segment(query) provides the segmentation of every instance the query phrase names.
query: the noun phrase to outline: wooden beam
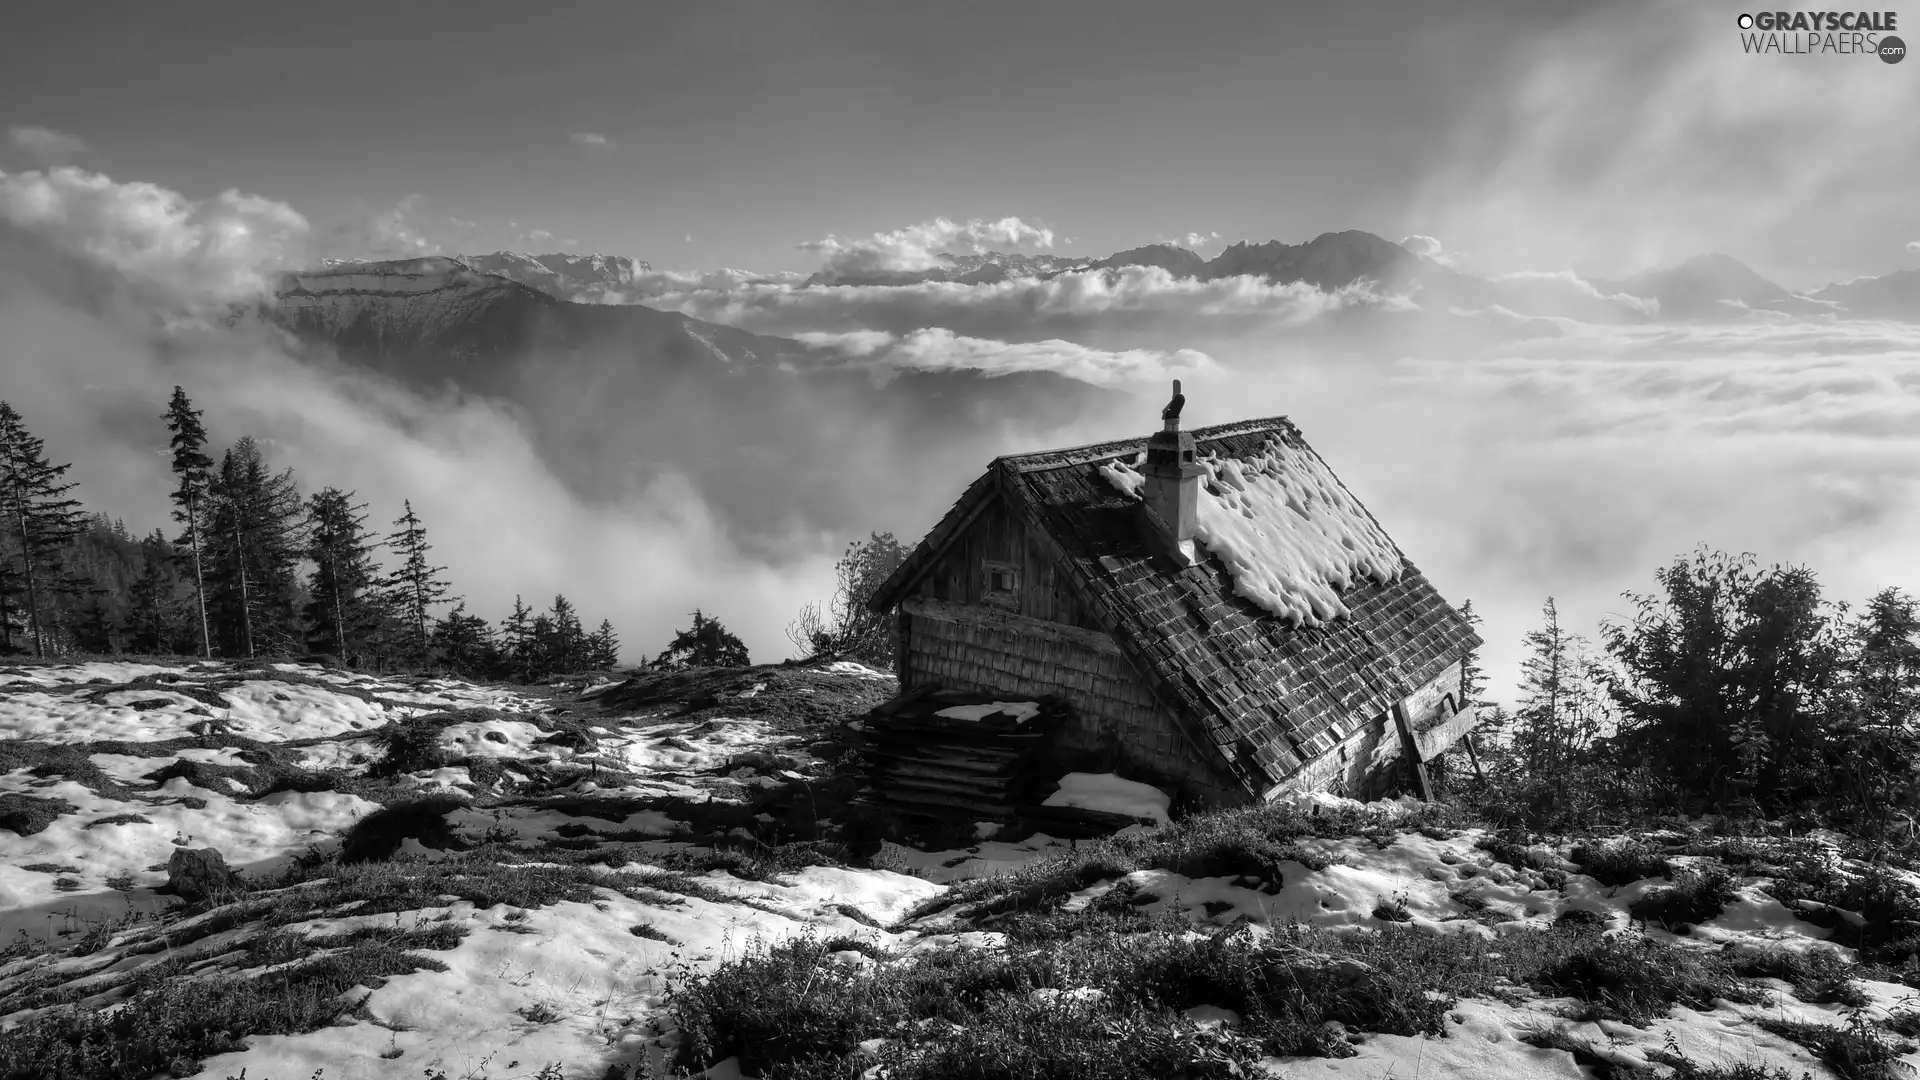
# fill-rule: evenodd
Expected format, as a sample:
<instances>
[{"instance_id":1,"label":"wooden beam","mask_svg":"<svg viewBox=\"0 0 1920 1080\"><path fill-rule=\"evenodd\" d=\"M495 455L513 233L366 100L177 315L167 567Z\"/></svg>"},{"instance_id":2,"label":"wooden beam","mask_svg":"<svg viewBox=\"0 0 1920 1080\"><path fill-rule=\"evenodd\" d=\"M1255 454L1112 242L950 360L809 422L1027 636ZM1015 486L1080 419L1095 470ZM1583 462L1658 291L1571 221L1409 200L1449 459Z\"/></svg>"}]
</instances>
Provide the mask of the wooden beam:
<instances>
[{"instance_id":1,"label":"wooden beam","mask_svg":"<svg viewBox=\"0 0 1920 1080\"><path fill-rule=\"evenodd\" d=\"M1122 655L1120 648L1111 636L1060 623L1036 619L995 608L913 596L902 599L901 610L909 616L997 632L1006 632L1031 638L1067 644L1110 655Z\"/></svg>"},{"instance_id":2,"label":"wooden beam","mask_svg":"<svg viewBox=\"0 0 1920 1080\"><path fill-rule=\"evenodd\" d=\"M1471 732L1467 732L1462 738L1470 760L1474 768L1477 781L1485 782L1485 774L1478 756Z\"/></svg>"},{"instance_id":3,"label":"wooden beam","mask_svg":"<svg viewBox=\"0 0 1920 1080\"><path fill-rule=\"evenodd\" d=\"M1480 721L1474 709L1470 708L1454 713L1428 728L1416 732L1416 739L1419 749L1419 757L1423 760L1430 760L1442 753L1474 729Z\"/></svg>"},{"instance_id":4,"label":"wooden beam","mask_svg":"<svg viewBox=\"0 0 1920 1080\"><path fill-rule=\"evenodd\" d=\"M1433 798L1433 790L1425 764L1420 755L1419 744L1408 718L1403 699L1395 702L1392 710L1394 721L1399 733L1403 753L1415 783L1417 793L1422 801L1431 802Z\"/></svg>"}]
</instances>

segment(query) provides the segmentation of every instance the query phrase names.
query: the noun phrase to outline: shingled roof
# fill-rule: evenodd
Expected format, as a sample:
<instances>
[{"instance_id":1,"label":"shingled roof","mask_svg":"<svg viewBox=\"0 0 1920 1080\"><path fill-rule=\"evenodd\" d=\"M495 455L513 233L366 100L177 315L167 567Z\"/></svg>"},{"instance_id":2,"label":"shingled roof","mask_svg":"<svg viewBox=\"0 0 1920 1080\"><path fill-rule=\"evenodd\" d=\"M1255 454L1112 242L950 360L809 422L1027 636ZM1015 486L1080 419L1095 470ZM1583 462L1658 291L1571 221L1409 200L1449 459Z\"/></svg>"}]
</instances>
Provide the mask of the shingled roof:
<instances>
[{"instance_id":1,"label":"shingled roof","mask_svg":"<svg viewBox=\"0 0 1920 1080\"><path fill-rule=\"evenodd\" d=\"M994 497L1001 497L1054 558L1077 597L1117 642L1166 708L1194 734L1219 747L1226 762L1256 792L1292 775L1409 693L1430 681L1481 639L1401 552L1399 577L1384 584L1365 576L1340 594L1351 615L1316 627L1296 625L1238 595L1226 565L1211 555L1186 568L1176 566L1140 525L1142 509L1138 498L1121 493L1098 471L1100 466L1136 457L1148 445L1145 437L996 459L878 591L869 606L881 612L897 605L944 550ZM1242 459L1258 455L1272 439L1313 455L1291 422L1278 417L1192 430L1198 452Z\"/></svg>"}]
</instances>

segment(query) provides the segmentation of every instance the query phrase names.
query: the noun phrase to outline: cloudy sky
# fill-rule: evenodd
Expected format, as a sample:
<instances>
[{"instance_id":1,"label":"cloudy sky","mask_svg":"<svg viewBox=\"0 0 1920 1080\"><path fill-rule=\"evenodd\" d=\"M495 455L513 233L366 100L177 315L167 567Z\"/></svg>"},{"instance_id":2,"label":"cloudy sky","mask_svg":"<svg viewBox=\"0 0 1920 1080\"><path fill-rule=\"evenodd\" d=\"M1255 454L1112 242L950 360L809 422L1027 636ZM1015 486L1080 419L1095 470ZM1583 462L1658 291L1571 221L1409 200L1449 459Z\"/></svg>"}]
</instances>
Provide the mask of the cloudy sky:
<instances>
[{"instance_id":1,"label":"cloudy sky","mask_svg":"<svg viewBox=\"0 0 1920 1080\"><path fill-rule=\"evenodd\" d=\"M1062 245L1098 254L1195 231L1235 239L1304 239L1330 227L1433 236L1496 267L1624 273L1656 260L1722 248L1797 284L1894 268L1920 227L1894 166L1913 157L1914 65L1741 56L1733 23L1739 5L1514 2L1329 4L1076 2L875 5L819 2L590 5L560 17L539 6L483 2L337 3L315 7L203 1L189 17L163 4L19 2L0 48L3 122L68 134L80 142L44 148L112 174L198 195L234 188L296 205L320 226L380 217L404 203L417 230L458 250L524 246L536 231L670 266L801 267L800 243L929 220L1016 217L1051 225Z\"/></svg>"},{"instance_id":2,"label":"cloudy sky","mask_svg":"<svg viewBox=\"0 0 1920 1080\"><path fill-rule=\"evenodd\" d=\"M1201 249L1363 228L1465 269L1600 298L1587 281L1725 251L1790 289L1919 267L1920 63L1886 65L1869 56L1745 56L1730 3L1266 4L613 4L562 9L468 2L324 7L16 2L0 62L0 384L96 499L144 529L161 461L125 432L176 381L192 383L219 440L270 431L276 459L386 505L414 498L481 613L498 616L513 592L595 594L633 641L652 649L695 602L720 609L760 656L780 654L790 613L822 591L833 551L871 528L917 537L988 456L1150 427L1165 376L1185 372L1195 424L1287 413L1445 593L1486 610L1496 683L1510 681L1521 637L1549 593L1587 631L1658 566L1700 543L1813 565L1838 597L1915 580L1920 498L1920 338L1909 324L1763 315L1708 326L1560 320L1549 337L1504 335L1512 313L1423 311L1417 298L1139 271L985 285L794 287L811 271L922 267L939 250L1103 254L1179 238ZM331 256L504 249L606 251L652 262L640 301L842 350L853 361L897 367L1050 370L1143 393L1141 413L1067 418L1047 432L991 431L926 463L877 444L848 484L871 495L859 521L794 518L777 535L784 562L685 475L617 500L564 491L523 415L476 396L418 394L201 330L156 340L150 315L257 296L276 270ZM1411 331L1352 337L1352 313L1419 313ZM914 470L912 485L884 486L887 463Z\"/></svg>"}]
</instances>

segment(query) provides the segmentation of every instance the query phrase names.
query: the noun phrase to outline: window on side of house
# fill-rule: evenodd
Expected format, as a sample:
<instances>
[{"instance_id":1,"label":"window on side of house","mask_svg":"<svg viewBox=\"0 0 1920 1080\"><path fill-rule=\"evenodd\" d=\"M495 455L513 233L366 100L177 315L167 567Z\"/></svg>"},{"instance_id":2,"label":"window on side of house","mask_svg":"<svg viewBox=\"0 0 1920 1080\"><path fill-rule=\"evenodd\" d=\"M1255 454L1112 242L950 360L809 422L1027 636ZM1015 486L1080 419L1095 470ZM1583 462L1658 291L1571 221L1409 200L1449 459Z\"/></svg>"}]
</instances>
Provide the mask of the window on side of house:
<instances>
[{"instance_id":1,"label":"window on side of house","mask_svg":"<svg viewBox=\"0 0 1920 1080\"><path fill-rule=\"evenodd\" d=\"M1019 605L1020 576L1018 567L1012 564L990 560L985 560L983 568L983 600L987 603L1010 609L1017 609Z\"/></svg>"}]
</instances>

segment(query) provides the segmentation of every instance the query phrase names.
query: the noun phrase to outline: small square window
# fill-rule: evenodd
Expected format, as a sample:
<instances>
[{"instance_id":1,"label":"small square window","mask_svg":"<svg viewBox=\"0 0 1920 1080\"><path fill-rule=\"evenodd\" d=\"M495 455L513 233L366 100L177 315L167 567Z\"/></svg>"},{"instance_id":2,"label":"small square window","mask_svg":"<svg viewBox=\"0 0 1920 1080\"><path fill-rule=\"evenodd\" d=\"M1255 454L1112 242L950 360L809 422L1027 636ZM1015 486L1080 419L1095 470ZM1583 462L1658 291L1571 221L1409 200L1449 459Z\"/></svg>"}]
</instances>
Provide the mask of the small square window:
<instances>
[{"instance_id":1,"label":"small square window","mask_svg":"<svg viewBox=\"0 0 1920 1080\"><path fill-rule=\"evenodd\" d=\"M994 561L986 561L983 568L983 598L988 602L1003 606L1016 604L1020 587L1019 568L1011 564Z\"/></svg>"}]
</instances>

